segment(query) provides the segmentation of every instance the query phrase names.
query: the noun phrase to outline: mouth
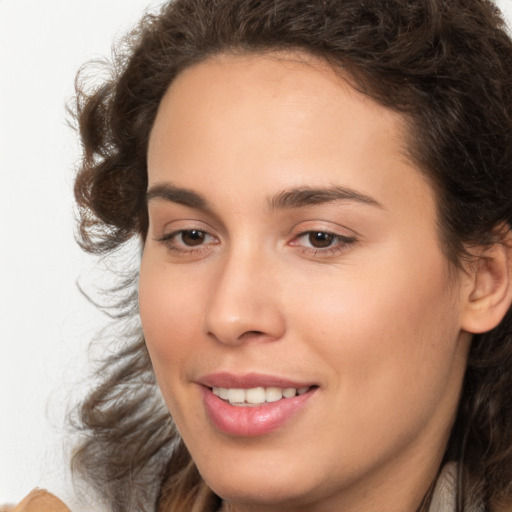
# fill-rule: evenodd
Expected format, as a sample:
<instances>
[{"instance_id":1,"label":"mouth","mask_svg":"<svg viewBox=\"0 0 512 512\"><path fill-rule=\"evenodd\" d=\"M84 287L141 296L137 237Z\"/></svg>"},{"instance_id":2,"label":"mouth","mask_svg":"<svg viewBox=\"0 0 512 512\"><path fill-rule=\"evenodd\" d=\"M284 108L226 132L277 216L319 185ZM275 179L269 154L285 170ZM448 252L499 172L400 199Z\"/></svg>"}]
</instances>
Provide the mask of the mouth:
<instances>
[{"instance_id":1,"label":"mouth","mask_svg":"<svg viewBox=\"0 0 512 512\"><path fill-rule=\"evenodd\" d=\"M204 409L211 425L217 430L231 436L253 437L263 435L282 428L294 418L300 418L301 413L312 400L319 388L316 384L292 381L275 377L253 374L241 376L235 376L225 373L219 373L202 378L198 383L202 392Z\"/></svg>"},{"instance_id":2,"label":"mouth","mask_svg":"<svg viewBox=\"0 0 512 512\"><path fill-rule=\"evenodd\" d=\"M210 388L213 394L231 405L237 407L255 407L260 406L266 403L273 403L284 399L288 399L305 394L317 386L308 386L296 388L290 387L283 388L274 386L264 387L260 386L247 389L239 388L214 387Z\"/></svg>"}]
</instances>

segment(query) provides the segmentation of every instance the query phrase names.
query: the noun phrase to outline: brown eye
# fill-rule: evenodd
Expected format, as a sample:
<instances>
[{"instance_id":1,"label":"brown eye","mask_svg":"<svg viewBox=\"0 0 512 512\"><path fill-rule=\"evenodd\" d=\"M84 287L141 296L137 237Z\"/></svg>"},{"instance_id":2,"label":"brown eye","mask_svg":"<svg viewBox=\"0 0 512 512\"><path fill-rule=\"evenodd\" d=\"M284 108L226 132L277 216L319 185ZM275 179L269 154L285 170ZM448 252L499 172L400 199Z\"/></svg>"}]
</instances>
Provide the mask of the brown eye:
<instances>
[{"instance_id":1,"label":"brown eye","mask_svg":"<svg viewBox=\"0 0 512 512\"><path fill-rule=\"evenodd\" d=\"M322 232L310 232L308 235L308 240L312 247L317 248L325 248L331 246L336 236L330 233Z\"/></svg>"},{"instance_id":2,"label":"brown eye","mask_svg":"<svg viewBox=\"0 0 512 512\"><path fill-rule=\"evenodd\" d=\"M290 241L290 246L300 248L303 254L317 258L328 257L333 257L339 255L353 246L356 242L356 238L330 232L324 231L309 230L298 234L294 239Z\"/></svg>"},{"instance_id":3,"label":"brown eye","mask_svg":"<svg viewBox=\"0 0 512 512\"><path fill-rule=\"evenodd\" d=\"M204 231L196 230L185 230L181 232L181 239L184 245L189 246L196 246L200 245L204 242L207 235Z\"/></svg>"}]
</instances>

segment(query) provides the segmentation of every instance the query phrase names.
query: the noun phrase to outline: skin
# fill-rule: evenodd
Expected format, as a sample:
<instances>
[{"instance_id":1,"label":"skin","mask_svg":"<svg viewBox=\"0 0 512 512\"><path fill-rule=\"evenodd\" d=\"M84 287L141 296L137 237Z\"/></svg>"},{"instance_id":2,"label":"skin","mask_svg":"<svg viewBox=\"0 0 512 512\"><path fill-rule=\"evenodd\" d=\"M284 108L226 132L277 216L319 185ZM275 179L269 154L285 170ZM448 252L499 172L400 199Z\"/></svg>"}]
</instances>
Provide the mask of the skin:
<instances>
[{"instance_id":1,"label":"skin","mask_svg":"<svg viewBox=\"0 0 512 512\"><path fill-rule=\"evenodd\" d=\"M471 336L464 328L475 276L452 270L439 245L434 192L404 148L404 120L399 116L357 92L326 64L303 55L273 54L213 57L182 72L170 87L162 101L151 136L148 154L149 190L163 184L193 191L206 204L185 205L157 194L148 201L150 224L140 271L140 312L147 345L162 395L203 478L232 511L368 511L411 512L416 510L438 470L454 418ZM265 435L248 438L228 435L216 429L205 412L198 378L218 370L239 374L254 372L318 384L318 389L304 408L285 425ZM305 188L343 187L359 194L356 198L331 200L312 205L269 204L284 191ZM308 233L312 231L334 234L322 248ZM189 230L200 230L203 238L194 240Z\"/></svg>"}]
</instances>

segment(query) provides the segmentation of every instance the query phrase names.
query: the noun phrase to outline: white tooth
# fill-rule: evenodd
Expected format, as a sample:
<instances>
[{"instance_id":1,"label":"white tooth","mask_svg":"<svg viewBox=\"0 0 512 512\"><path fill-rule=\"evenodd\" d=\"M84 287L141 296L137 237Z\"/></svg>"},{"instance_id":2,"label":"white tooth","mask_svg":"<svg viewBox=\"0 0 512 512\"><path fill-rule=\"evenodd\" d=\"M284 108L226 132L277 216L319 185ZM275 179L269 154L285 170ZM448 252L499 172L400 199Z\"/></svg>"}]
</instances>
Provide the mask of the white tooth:
<instances>
[{"instance_id":1,"label":"white tooth","mask_svg":"<svg viewBox=\"0 0 512 512\"><path fill-rule=\"evenodd\" d=\"M231 404L234 404L241 403L245 402L245 390L243 389L229 389L228 392L228 396L227 398Z\"/></svg>"},{"instance_id":2,"label":"white tooth","mask_svg":"<svg viewBox=\"0 0 512 512\"><path fill-rule=\"evenodd\" d=\"M264 403L266 395L265 394L265 389L262 387L256 387L258 388L253 388L245 390L245 398L246 402L253 404L257 404Z\"/></svg>"},{"instance_id":3,"label":"white tooth","mask_svg":"<svg viewBox=\"0 0 512 512\"><path fill-rule=\"evenodd\" d=\"M298 395L302 395L306 393L309 389L309 387L302 387L304 388L299 388L297 392L298 392Z\"/></svg>"},{"instance_id":4,"label":"white tooth","mask_svg":"<svg viewBox=\"0 0 512 512\"><path fill-rule=\"evenodd\" d=\"M216 387L213 387L212 390L213 394L219 397L220 395L220 388Z\"/></svg>"},{"instance_id":5,"label":"white tooth","mask_svg":"<svg viewBox=\"0 0 512 512\"><path fill-rule=\"evenodd\" d=\"M296 396L296 389L294 388L285 388L282 393L284 398L291 398L295 396Z\"/></svg>"},{"instance_id":6,"label":"white tooth","mask_svg":"<svg viewBox=\"0 0 512 512\"><path fill-rule=\"evenodd\" d=\"M265 396L266 402L274 402L279 400L282 399L283 393L281 388L273 387L267 387L265 391Z\"/></svg>"},{"instance_id":7,"label":"white tooth","mask_svg":"<svg viewBox=\"0 0 512 512\"><path fill-rule=\"evenodd\" d=\"M219 397L224 400L226 400L228 399L228 395L229 389L227 388L219 388L219 393L220 391Z\"/></svg>"}]
</instances>

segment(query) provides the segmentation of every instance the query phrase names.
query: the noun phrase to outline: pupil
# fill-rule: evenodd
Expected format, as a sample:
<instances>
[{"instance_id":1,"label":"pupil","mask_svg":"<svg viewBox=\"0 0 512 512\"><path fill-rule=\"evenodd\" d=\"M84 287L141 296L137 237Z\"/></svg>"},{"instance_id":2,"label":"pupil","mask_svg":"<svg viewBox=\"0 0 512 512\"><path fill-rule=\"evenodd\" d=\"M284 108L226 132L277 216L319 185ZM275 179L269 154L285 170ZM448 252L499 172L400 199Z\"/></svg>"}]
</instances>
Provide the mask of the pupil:
<instances>
[{"instance_id":1,"label":"pupil","mask_svg":"<svg viewBox=\"0 0 512 512\"><path fill-rule=\"evenodd\" d=\"M313 247L319 248L323 248L327 247L331 245L334 238L334 235L328 233L322 232L313 232L315 233L310 233L309 237L309 241Z\"/></svg>"},{"instance_id":2,"label":"pupil","mask_svg":"<svg viewBox=\"0 0 512 512\"><path fill-rule=\"evenodd\" d=\"M205 237L205 233L201 231L197 230L190 230L188 231L184 231L181 236L184 243L189 246L195 246L199 245L203 242Z\"/></svg>"}]
</instances>

